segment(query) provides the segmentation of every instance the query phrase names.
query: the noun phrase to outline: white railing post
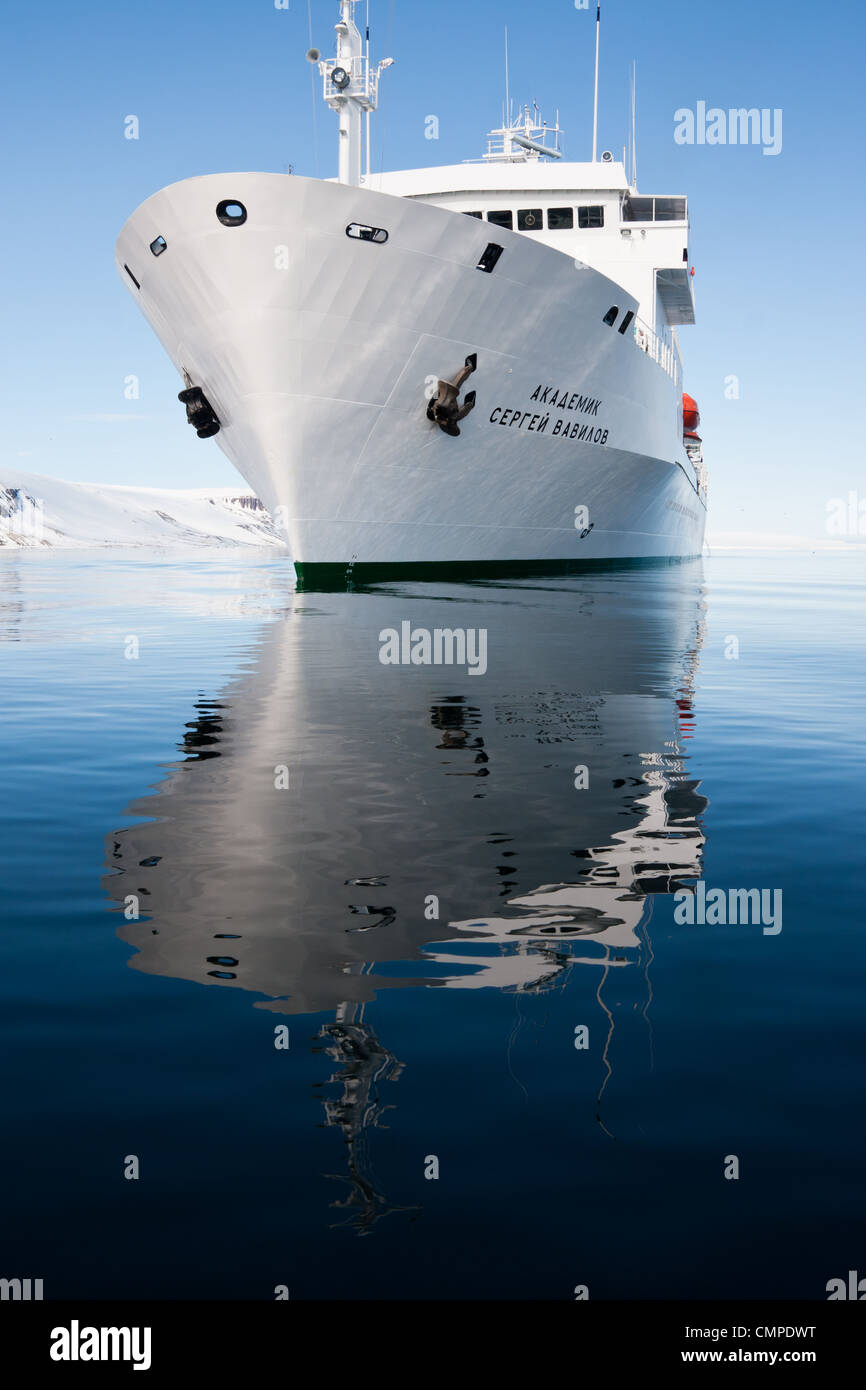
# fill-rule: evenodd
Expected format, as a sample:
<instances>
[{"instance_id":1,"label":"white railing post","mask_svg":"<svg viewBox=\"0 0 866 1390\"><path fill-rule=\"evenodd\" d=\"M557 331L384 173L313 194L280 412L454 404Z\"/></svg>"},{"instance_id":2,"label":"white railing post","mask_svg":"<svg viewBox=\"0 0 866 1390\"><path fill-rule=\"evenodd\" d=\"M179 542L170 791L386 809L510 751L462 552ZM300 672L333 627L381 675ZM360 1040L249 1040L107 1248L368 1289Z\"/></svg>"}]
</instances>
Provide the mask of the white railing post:
<instances>
[{"instance_id":1,"label":"white railing post","mask_svg":"<svg viewBox=\"0 0 866 1390\"><path fill-rule=\"evenodd\" d=\"M676 385L679 381L679 359L673 341L651 329L643 320L636 316L634 320L633 337L636 345L650 357L671 377Z\"/></svg>"}]
</instances>

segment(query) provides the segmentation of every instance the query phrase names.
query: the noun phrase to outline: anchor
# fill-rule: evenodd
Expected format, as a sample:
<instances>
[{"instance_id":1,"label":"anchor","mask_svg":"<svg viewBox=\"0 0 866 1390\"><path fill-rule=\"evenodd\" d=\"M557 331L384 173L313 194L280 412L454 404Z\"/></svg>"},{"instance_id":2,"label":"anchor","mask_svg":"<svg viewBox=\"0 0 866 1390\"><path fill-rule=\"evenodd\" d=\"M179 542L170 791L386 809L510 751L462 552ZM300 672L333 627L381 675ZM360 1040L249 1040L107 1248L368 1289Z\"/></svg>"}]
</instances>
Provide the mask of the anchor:
<instances>
[{"instance_id":1,"label":"anchor","mask_svg":"<svg viewBox=\"0 0 866 1390\"><path fill-rule=\"evenodd\" d=\"M427 402L427 418L432 422L437 423L446 434L456 437L460 435L458 424L474 408L476 401L476 391L469 391L461 404L459 400L459 394L464 382L477 368L477 353L466 357L464 366L460 369L452 381L437 380L437 393Z\"/></svg>"},{"instance_id":2,"label":"anchor","mask_svg":"<svg viewBox=\"0 0 866 1390\"><path fill-rule=\"evenodd\" d=\"M189 378L184 374L187 381L187 388L178 394L178 398L186 407L187 421L196 428L197 435L201 438L210 438L220 431L220 423L212 407L200 388L189 385Z\"/></svg>"}]
</instances>

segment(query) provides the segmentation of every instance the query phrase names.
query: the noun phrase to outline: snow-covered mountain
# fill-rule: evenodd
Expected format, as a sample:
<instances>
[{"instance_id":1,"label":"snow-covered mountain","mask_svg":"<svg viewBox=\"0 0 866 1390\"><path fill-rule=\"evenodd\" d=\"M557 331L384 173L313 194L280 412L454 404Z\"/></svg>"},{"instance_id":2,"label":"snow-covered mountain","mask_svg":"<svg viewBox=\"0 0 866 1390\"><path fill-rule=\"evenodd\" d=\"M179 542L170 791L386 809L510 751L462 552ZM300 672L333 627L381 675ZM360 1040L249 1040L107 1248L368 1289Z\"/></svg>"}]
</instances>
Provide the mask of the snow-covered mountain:
<instances>
[{"instance_id":1,"label":"snow-covered mountain","mask_svg":"<svg viewBox=\"0 0 866 1390\"><path fill-rule=\"evenodd\" d=\"M259 499L241 488L174 490L65 482L0 465L0 548L139 546L151 548L241 545L279 547L285 544Z\"/></svg>"}]
</instances>

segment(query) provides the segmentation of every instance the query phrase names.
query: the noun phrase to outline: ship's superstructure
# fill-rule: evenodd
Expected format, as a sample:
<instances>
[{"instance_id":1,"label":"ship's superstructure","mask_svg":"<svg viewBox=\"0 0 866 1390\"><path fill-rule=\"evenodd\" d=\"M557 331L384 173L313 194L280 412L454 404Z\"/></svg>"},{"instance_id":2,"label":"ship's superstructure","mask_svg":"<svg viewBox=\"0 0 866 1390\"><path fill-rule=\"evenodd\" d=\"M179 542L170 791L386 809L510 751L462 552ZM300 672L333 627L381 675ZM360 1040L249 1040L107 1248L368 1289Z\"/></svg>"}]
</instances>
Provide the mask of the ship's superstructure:
<instances>
[{"instance_id":1,"label":"ship's superstructure","mask_svg":"<svg viewBox=\"0 0 866 1390\"><path fill-rule=\"evenodd\" d=\"M428 566L562 568L596 561L677 558L701 552L707 487L695 412L685 420L678 328L695 320L687 202L683 196L643 196L610 151L584 164L564 160L559 125L545 126L536 107L507 112L481 159L437 168L371 173L369 123L388 58L375 66L354 17L356 0L341 0L335 59L310 51L340 125L337 181L264 173L209 175L170 186L146 201L125 225L117 245L118 269L180 371L187 417L202 437L215 439L275 516L301 575L328 565L360 576Z\"/></svg>"},{"instance_id":2,"label":"ship's superstructure","mask_svg":"<svg viewBox=\"0 0 866 1390\"><path fill-rule=\"evenodd\" d=\"M522 115L488 136L488 150L481 160L454 165L362 176L363 186L463 213L524 236L590 266L624 288L638 301L638 310L627 326L632 339L678 383L683 377L676 328L695 322L692 268L689 261L689 222L687 200L684 196L640 196L629 181L624 164L607 151L594 163L547 162L558 155L558 148L545 142L560 130L539 123L526 107Z\"/></svg>"}]
</instances>

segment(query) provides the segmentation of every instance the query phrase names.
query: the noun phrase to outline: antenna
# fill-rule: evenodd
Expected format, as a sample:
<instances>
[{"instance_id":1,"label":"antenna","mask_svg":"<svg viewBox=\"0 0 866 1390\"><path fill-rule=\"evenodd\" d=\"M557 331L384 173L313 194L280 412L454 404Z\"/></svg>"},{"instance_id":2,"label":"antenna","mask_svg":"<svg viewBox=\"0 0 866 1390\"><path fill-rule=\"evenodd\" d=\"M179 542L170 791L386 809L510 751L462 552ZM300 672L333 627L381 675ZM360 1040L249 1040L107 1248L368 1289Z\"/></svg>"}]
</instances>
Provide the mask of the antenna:
<instances>
[{"instance_id":1,"label":"antenna","mask_svg":"<svg viewBox=\"0 0 866 1390\"><path fill-rule=\"evenodd\" d=\"M596 163L597 153L598 96L599 51L600 31L600 0L598 0L597 7L595 58L594 101L593 132L593 140L592 161Z\"/></svg>"},{"instance_id":2,"label":"antenna","mask_svg":"<svg viewBox=\"0 0 866 1390\"><path fill-rule=\"evenodd\" d=\"M371 128L370 123L371 111L369 106L365 112L366 175L369 180L371 172ZM369 84L370 40L370 2L366 0L366 77Z\"/></svg>"},{"instance_id":3,"label":"antenna","mask_svg":"<svg viewBox=\"0 0 866 1390\"><path fill-rule=\"evenodd\" d=\"M636 61L633 60L632 89L632 166L631 183L633 187L637 187L636 172L637 165L636 162Z\"/></svg>"},{"instance_id":4,"label":"antenna","mask_svg":"<svg viewBox=\"0 0 866 1390\"><path fill-rule=\"evenodd\" d=\"M505 30L505 84L506 106L506 121L509 125L511 121L511 114L509 88L509 66L508 43L508 29L506 25Z\"/></svg>"},{"instance_id":5,"label":"antenna","mask_svg":"<svg viewBox=\"0 0 866 1390\"><path fill-rule=\"evenodd\" d=\"M631 185L632 156L631 158L634 121L634 109L633 76L631 69L629 75L629 120L627 128L627 146L628 154L626 159L625 148L624 146L624 166L627 178Z\"/></svg>"}]
</instances>

